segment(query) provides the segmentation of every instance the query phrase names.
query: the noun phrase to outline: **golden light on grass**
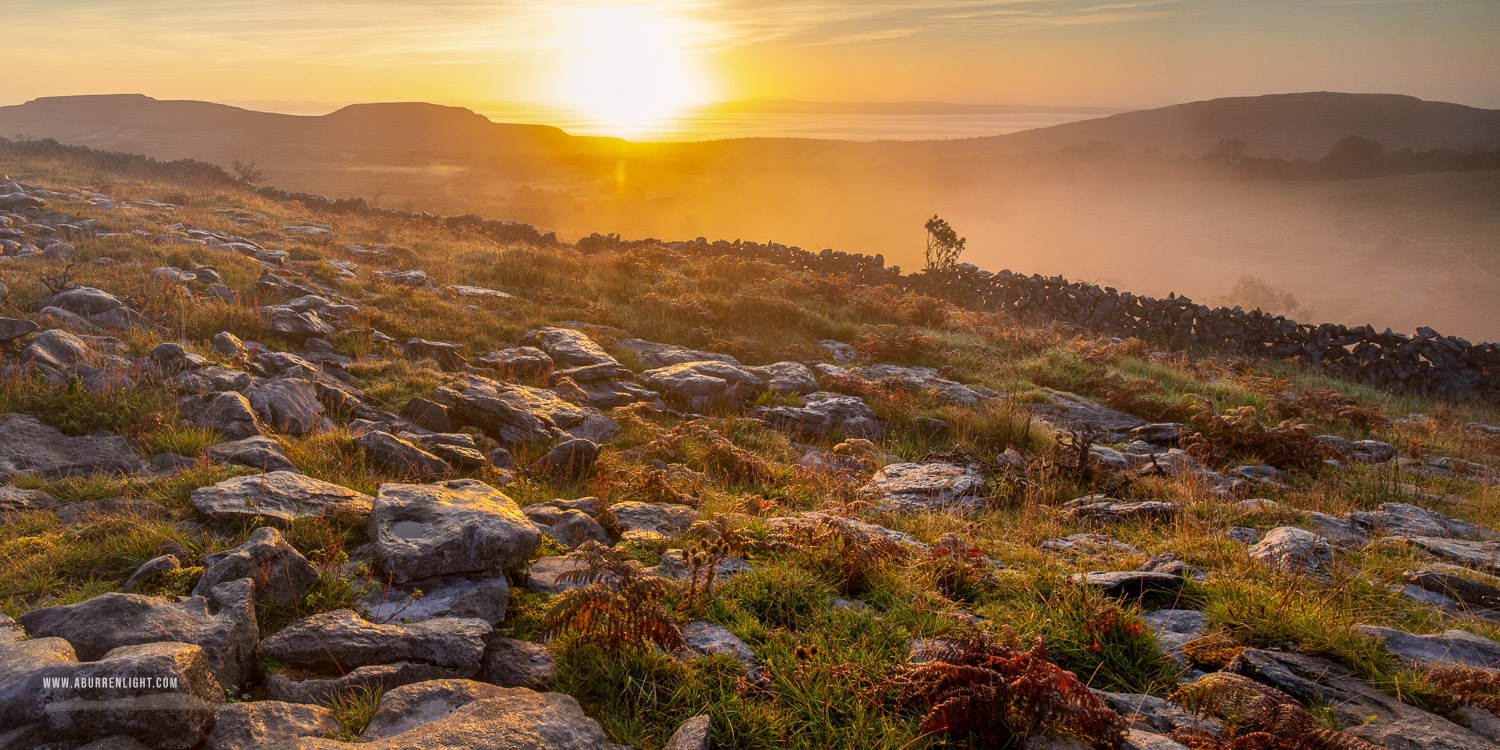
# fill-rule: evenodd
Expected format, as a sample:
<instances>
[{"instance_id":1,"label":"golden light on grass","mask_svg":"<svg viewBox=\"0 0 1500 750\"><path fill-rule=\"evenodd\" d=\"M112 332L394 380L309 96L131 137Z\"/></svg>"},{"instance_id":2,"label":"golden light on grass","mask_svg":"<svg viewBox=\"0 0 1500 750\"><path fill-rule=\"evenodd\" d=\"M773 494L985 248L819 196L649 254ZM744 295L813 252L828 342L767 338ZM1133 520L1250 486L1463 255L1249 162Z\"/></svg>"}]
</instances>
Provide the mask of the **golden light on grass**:
<instances>
[{"instance_id":1,"label":"golden light on grass","mask_svg":"<svg viewBox=\"0 0 1500 750\"><path fill-rule=\"evenodd\" d=\"M617 136L635 136L658 130L670 117L704 101L706 90L703 75L687 46L691 36L686 21L657 8L634 5L593 5L567 13L559 42L561 65L558 96L563 103L599 121L601 128Z\"/></svg>"}]
</instances>

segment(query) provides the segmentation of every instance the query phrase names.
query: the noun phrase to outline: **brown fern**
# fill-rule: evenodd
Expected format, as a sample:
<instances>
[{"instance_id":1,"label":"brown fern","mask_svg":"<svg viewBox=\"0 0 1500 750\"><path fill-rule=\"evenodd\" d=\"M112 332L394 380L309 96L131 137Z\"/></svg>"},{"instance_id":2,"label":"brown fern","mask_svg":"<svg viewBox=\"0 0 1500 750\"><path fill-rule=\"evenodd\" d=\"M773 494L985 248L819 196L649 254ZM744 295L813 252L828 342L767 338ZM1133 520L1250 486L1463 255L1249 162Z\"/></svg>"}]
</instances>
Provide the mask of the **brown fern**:
<instances>
[{"instance_id":1,"label":"brown fern","mask_svg":"<svg viewBox=\"0 0 1500 750\"><path fill-rule=\"evenodd\" d=\"M914 662L893 670L880 688L901 707L926 708L921 731L968 741L972 748L998 748L1016 746L1030 736L1046 735L1071 738L1100 749L1118 747L1124 740L1125 721L1072 674L1049 662L1039 641L1025 651L1010 643L1001 643L979 629L971 629L958 638L941 640L913 655Z\"/></svg>"},{"instance_id":2,"label":"brown fern","mask_svg":"<svg viewBox=\"0 0 1500 750\"><path fill-rule=\"evenodd\" d=\"M543 640L552 640L566 633L579 642L594 643L606 648L639 648L651 643L670 651L682 648L683 641L676 622L661 603L671 585L665 579L646 575L639 562L629 558L625 552L589 540L567 558L581 565L558 576L561 583L585 585L561 593L544 616L541 636Z\"/></svg>"},{"instance_id":3,"label":"brown fern","mask_svg":"<svg viewBox=\"0 0 1500 750\"><path fill-rule=\"evenodd\" d=\"M782 527L772 540L782 547L801 549L813 555L823 564L832 569L839 585L848 593L856 593L864 588L871 574L886 563L904 556L905 550L898 544L848 518L830 513L823 513L812 517L792 519Z\"/></svg>"},{"instance_id":4,"label":"brown fern","mask_svg":"<svg viewBox=\"0 0 1500 750\"><path fill-rule=\"evenodd\" d=\"M1379 750L1374 745L1347 733L1318 727L1315 718L1291 696L1279 690L1234 673L1213 672L1171 694L1167 699L1200 715L1210 715L1223 719L1225 726L1223 732L1216 736L1195 728L1180 727L1167 736L1195 750Z\"/></svg>"}]
</instances>

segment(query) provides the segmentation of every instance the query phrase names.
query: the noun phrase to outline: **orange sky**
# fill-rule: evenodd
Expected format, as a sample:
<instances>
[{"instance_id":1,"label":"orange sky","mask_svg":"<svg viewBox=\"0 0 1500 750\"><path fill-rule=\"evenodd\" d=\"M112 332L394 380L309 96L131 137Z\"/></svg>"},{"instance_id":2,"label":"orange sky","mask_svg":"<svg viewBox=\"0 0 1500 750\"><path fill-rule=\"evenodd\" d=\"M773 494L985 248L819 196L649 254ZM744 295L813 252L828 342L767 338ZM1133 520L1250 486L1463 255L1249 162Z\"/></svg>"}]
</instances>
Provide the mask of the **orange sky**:
<instances>
[{"instance_id":1,"label":"orange sky","mask_svg":"<svg viewBox=\"0 0 1500 750\"><path fill-rule=\"evenodd\" d=\"M577 71L611 65L581 50L577 26L600 8L631 5L671 35L672 64L686 67L693 98L706 101L761 97L854 101L911 100L1146 107L1217 96L1319 90L1401 93L1486 107L1500 107L1500 3L1493 0L688 0L626 3L549 0L261 0L0 0L8 68L25 74L0 76L0 105L48 95L137 92L159 97L274 103L304 101L304 109L360 101L420 100L475 105L485 102L567 103L578 97ZM613 43L630 48L628 28Z\"/></svg>"}]
</instances>

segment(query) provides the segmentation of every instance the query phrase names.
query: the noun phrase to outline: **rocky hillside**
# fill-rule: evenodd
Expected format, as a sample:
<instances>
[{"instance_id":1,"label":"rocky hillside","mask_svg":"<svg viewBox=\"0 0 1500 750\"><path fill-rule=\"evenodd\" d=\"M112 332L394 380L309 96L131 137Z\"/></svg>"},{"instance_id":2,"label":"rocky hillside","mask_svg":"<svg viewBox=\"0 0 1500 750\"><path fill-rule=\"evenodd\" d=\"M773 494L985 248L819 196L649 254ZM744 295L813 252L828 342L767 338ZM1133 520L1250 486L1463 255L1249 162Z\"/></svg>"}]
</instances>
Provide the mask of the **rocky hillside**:
<instances>
[{"instance_id":1,"label":"rocky hillside","mask_svg":"<svg viewBox=\"0 0 1500 750\"><path fill-rule=\"evenodd\" d=\"M505 224L338 211L327 202L269 196L203 172L63 153L0 161L4 368L0 391L0 601L0 748L200 748L726 748L1115 747L1490 749L1500 734L1500 431L1497 407L1383 392L1275 360L1253 362L1097 334L1020 305L985 313L908 289L766 257L704 254L701 243L556 242Z\"/></svg>"}]
</instances>

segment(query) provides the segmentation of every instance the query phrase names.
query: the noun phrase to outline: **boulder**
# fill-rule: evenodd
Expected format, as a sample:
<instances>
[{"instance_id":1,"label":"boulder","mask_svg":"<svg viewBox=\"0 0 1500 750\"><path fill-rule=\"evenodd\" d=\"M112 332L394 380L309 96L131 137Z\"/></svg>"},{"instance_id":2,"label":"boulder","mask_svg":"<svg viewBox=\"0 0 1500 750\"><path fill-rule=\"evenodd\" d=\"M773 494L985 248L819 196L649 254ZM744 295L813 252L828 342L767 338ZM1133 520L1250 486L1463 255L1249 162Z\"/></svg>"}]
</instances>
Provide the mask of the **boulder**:
<instances>
[{"instance_id":1,"label":"boulder","mask_svg":"<svg viewBox=\"0 0 1500 750\"><path fill-rule=\"evenodd\" d=\"M0 317L0 343L7 343L26 336L39 330L39 326L33 321L4 317Z\"/></svg>"},{"instance_id":2,"label":"boulder","mask_svg":"<svg viewBox=\"0 0 1500 750\"><path fill-rule=\"evenodd\" d=\"M686 505L666 503L650 503L634 501L613 504L609 511L623 532L622 541L648 542L657 541L681 535L699 519L698 511Z\"/></svg>"},{"instance_id":3,"label":"boulder","mask_svg":"<svg viewBox=\"0 0 1500 750\"><path fill-rule=\"evenodd\" d=\"M819 390L817 378L809 367L798 362L778 362L768 365L750 368L750 371L765 380L771 392L789 394L810 394Z\"/></svg>"},{"instance_id":4,"label":"boulder","mask_svg":"<svg viewBox=\"0 0 1500 750\"><path fill-rule=\"evenodd\" d=\"M711 750L711 725L710 718L706 715L699 715L689 719L681 724L668 739L662 750Z\"/></svg>"},{"instance_id":5,"label":"boulder","mask_svg":"<svg viewBox=\"0 0 1500 750\"><path fill-rule=\"evenodd\" d=\"M141 565L121 586L121 592L129 593L133 591L140 585L160 574L181 569L181 564L176 555L166 554L151 559Z\"/></svg>"},{"instance_id":6,"label":"boulder","mask_svg":"<svg viewBox=\"0 0 1500 750\"><path fill-rule=\"evenodd\" d=\"M1327 705L1347 733L1390 750L1475 750L1494 747L1490 741L1447 720L1402 702L1357 677L1341 666L1320 658L1275 650L1245 649L1224 670L1248 677L1287 693L1306 705Z\"/></svg>"},{"instance_id":7,"label":"boulder","mask_svg":"<svg viewBox=\"0 0 1500 750\"><path fill-rule=\"evenodd\" d=\"M1397 536L1451 537L1458 536L1491 539L1500 538L1494 531L1417 506L1404 503L1382 503L1376 511L1353 511L1348 514L1349 521L1367 530Z\"/></svg>"},{"instance_id":8,"label":"boulder","mask_svg":"<svg viewBox=\"0 0 1500 750\"><path fill-rule=\"evenodd\" d=\"M547 327L532 331L521 338L520 345L538 348L548 354L555 364L565 367L572 367L601 364L620 364L596 343L583 333L571 329L555 327Z\"/></svg>"},{"instance_id":9,"label":"boulder","mask_svg":"<svg viewBox=\"0 0 1500 750\"><path fill-rule=\"evenodd\" d=\"M1451 629L1441 633L1418 635L1390 628L1367 625L1357 625L1356 630L1381 642L1385 649L1394 656L1405 661L1422 664L1457 665L1481 669L1494 669L1500 666L1500 644L1490 639L1463 630Z\"/></svg>"},{"instance_id":10,"label":"boulder","mask_svg":"<svg viewBox=\"0 0 1500 750\"><path fill-rule=\"evenodd\" d=\"M1294 527L1278 527L1268 532L1261 541L1246 550L1250 558L1267 565L1290 573L1313 574L1325 574L1333 563L1333 546L1325 539L1312 532Z\"/></svg>"},{"instance_id":11,"label":"boulder","mask_svg":"<svg viewBox=\"0 0 1500 750\"><path fill-rule=\"evenodd\" d=\"M9 514L51 508L57 506L59 502L45 491L22 489L13 485L2 485L0 489L0 518Z\"/></svg>"},{"instance_id":12,"label":"boulder","mask_svg":"<svg viewBox=\"0 0 1500 750\"><path fill-rule=\"evenodd\" d=\"M466 679L443 679L401 686L381 696L379 707L358 739L363 743L392 737L422 725L443 719L459 708L475 701L505 695L505 689L493 685Z\"/></svg>"},{"instance_id":13,"label":"boulder","mask_svg":"<svg viewBox=\"0 0 1500 750\"><path fill-rule=\"evenodd\" d=\"M476 679L503 687L524 687L536 689L551 683L555 669L555 657L549 649L541 644L491 635L487 640L487 646L480 672Z\"/></svg>"},{"instance_id":14,"label":"boulder","mask_svg":"<svg viewBox=\"0 0 1500 750\"><path fill-rule=\"evenodd\" d=\"M562 442L528 467L527 473L538 478L576 483L583 481L592 475L594 466L600 452L600 446L586 439L577 438Z\"/></svg>"},{"instance_id":15,"label":"boulder","mask_svg":"<svg viewBox=\"0 0 1500 750\"><path fill-rule=\"evenodd\" d=\"M1047 403L1032 404L1033 413L1063 432L1080 426L1095 428L1110 442L1122 441L1128 438L1132 430L1145 426L1147 422L1141 418L1112 409L1075 394L1057 391L1046 391Z\"/></svg>"},{"instance_id":16,"label":"boulder","mask_svg":"<svg viewBox=\"0 0 1500 750\"><path fill-rule=\"evenodd\" d=\"M15 414L0 415L0 476L37 475L48 477L80 476L98 473L122 473L137 470L142 460L124 437L103 433L75 437L69 436L31 416Z\"/></svg>"},{"instance_id":17,"label":"boulder","mask_svg":"<svg viewBox=\"0 0 1500 750\"><path fill-rule=\"evenodd\" d=\"M451 297L486 299L496 300L515 299L513 295L501 291L483 287L464 285L449 285L442 288L443 295Z\"/></svg>"},{"instance_id":18,"label":"boulder","mask_svg":"<svg viewBox=\"0 0 1500 750\"><path fill-rule=\"evenodd\" d=\"M269 472L297 472L296 468L289 460L280 444L275 439L261 435L235 441L210 445L204 450L203 455L211 460L258 469Z\"/></svg>"},{"instance_id":19,"label":"boulder","mask_svg":"<svg viewBox=\"0 0 1500 750\"><path fill-rule=\"evenodd\" d=\"M876 439L885 432L886 427L860 397L821 392L810 395L806 405L801 407L782 406L757 408L751 413L779 428L807 436L824 437L837 433L847 438Z\"/></svg>"},{"instance_id":20,"label":"boulder","mask_svg":"<svg viewBox=\"0 0 1500 750\"><path fill-rule=\"evenodd\" d=\"M452 467L446 462L434 455L408 442L383 431L373 430L360 435L355 442L367 455L388 467L407 475L420 478L429 478L445 476L452 473Z\"/></svg>"},{"instance_id":21,"label":"boulder","mask_svg":"<svg viewBox=\"0 0 1500 750\"><path fill-rule=\"evenodd\" d=\"M550 443L559 439L582 438L600 443L619 433L619 427L596 411L569 403L552 391L526 386L502 384L483 378L465 376L458 399L449 412L461 423L477 427L503 445L516 446L537 443Z\"/></svg>"},{"instance_id":22,"label":"boulder","mask_svg":"<svg viewBox=\"0 0 1500 750\"><path fill-rule=\"evenodd\" d=\"M1207 626L1207 617L1200 611L1187 609L1163 609L1142 613L1139 618L1151 628L1161 653L1176 662L1184 668L1188 668L1188 662L1184 654L1184 648L1187 643L1202 636Z\"/></svg>"},{"instance_id":23,"label":"boulder","mask_svg":"<svg viewBox=\"0 0 1500 750\"><path fill-rule=\"evenodd\" d=\"M56 307L87 318L121 307L123 303L113 295L93 287L75 287L50 296L41 303L41 307Z\"/></svg>"},{"instance_id":24,"label":"boulder","mask_svg":"<svg viewBox=\"0 0 1500 750\"><path fill-rule=\"evenodd\" d=\"M539 693L522 688L505 688L502 696L477 700L461 707L441 719L420 725L398 735L360 744L366 750L433 750L437 748L488 748L524 750L603 750L612 747L597 722L586 716L575 699L561 693ZM295 750L347 750L348 745L328 740L304 739L289 747Z\"/></svg>"},{"instance_id":25,"label":"boulder","mask_svg":"<svg viewBox=\"0 0 1500 750\"><path fill-rule=\"evenodd\" d=\"M483 576L456 575L430 578L408 583L384 586L361 599L358 606L375 622L420 622L441 617L480 619L497 626L504 621L509 601L510 587L505 576Z\"/></svg>"},{"instance_id":26,"label":"boulder","mask_svg":"<svg viewBox=\"0 0 1500 750\"><path fill-rule=\"evenodd\" d=\"M476 363L499 370L504 375L515 378L542 377L546 376L554 369L554 362L547 353L538 348L526 346L506 349L501 351L491 352L475 359Z\"/></svg>"},{"instance_id":27,"label":"boulder","mask_svg":"<svg viewBox=\"0 0 1500 750\"><path fill-rule=\"evenodd\" d=\"M528 590L540 593L552 593L575 588L581 588L583 584L564 582L562 576L571 571L581 569L583 564L566 556L541 556L526 569Z\"/></svg>"},{"instance_id":28,"label":"boulder","mask_svg":"<svg viewBox=\"0 0 1500 750\"><path fill-rule=\"evenodd\" d=\"M510 498L487 485L472 479L457 479L429 485L385 484L380 487L367 525L376 562L398 583L457 573L500 572L517 567L530 557L540 542L541 535Z\"/></svg>"},{"instance_id":29,"label":"boulder","mask_svg":"<svg viewBox=\"0 0 1500 750\"><path fill-rule=\"evenodd\" d=\"M170 382L183 392L195 394L204 394L222 391L242 391L253 382L251 376L246 372L213 366L208 366L182 372L170 378Z\"/></svg>"},{"instance_id":30,"label":"boulder","mask_svg":"<svg viewBox=\"0 0 1500 750\"><path fill-rule=\"evenodd\" d=\"M739 361L730 355L691 349L677 345L652 342L635 338L616 339L613 345L619 349L631 352L643 368L652 369L677 364L708 361L718 361L738 365Z\"/></svg>"},{"instance_id":31,"label":"boulder","mask_svg":"<svg viewBox=\"0 0 1500 750\"><path fill-rule=\"evenodd\" d=\"M102 655L97 661L77 662L57 647L60 639L46 638L0 645L0 728L31 728L28 747L61 741L84 742L120 734L161 750L189 750L208 736L217 708L226 698L201 647L179 642L162 642L123 646Z\"/></svg>"},{"instance_id":32,"label":"boulder","mask_svg":"<svg viewBox=\"0 0 1500 750\"><path fill-rule=\"evenodd\" d=\"M465 362L460 345L447 342L430 341L417 338L411 338L406 342L403 352L405 358L413 360L429 359L434 361L444 369L456 369Z\"/></svg>"},{"instance_id":33,"label":"boulder","mask_svg":"<svg viewBox=\"0 0 1500 750\"><path fill-rule=\"evenodd\" d=\"M285 434L297 436L332 428L332 423L325 415L324 405L319 401L317 388L309 381L291 378L276 380L259 380L246 389L245 393L254 409L268 425Z\"/></svg>"},{"instance_id":34,"label":"boulder","mask_svg":"<svg viewBox=\"0 0 1500 750\"><path fill-rule=\"evenodd\" d=\"M1180 510L1178 503L1155 501L1119 501L1100 495L1090 495L1069 501L1061 506L1066 512L1066 517L1072 520L1099 524L1127 522L1157 522L1168 521L1176 517Z\"/></svg>"},{"instance_id":35,"label":"boulder","mask_svg":"<svg viewBox=\"0 0 1500 750\"><path fill-rule=\"evenodd\" d=\"M340 731L341 727L330 710L321 706L267 700L263 701L230 703L220 707L216 712L212 730L207 741L206 750L254 750L305 737L319 737Z\"/></svg>"},{"instance_id":36,"label":"boulder","mask_svg":"<svg viewBox=\"0 0 1500 750\"><path fill-rule=\"evenodd\" d=\"M900 463L884 466L859 493L881 509L905 513L948 511L972 512L983 508L982 490L985 482L976 470L948 463Z\"/></svg>"},{"instance_id":37,"label":"boulder","mask_svg":"<svg viewBox=\"0 0 1500 750\"><path fill-rule=\"evenodd\" d=\"M1487 541L1474 541L1433 537L1411 536L1402 539L1428 552L1465 566L1492 573L1500 573L1500 543Z\"/></svg>"},{"instance_id":38,"label":"boulder","mask_svg":"<svg viewBox=\"0 0 1500 750\"><path fill-rule=\"evenodd\" d=\"M246 348L244 342L238 337L228 331L219 333L212 337L210 347L212 351L235 362L242 360L246 357Z\"/></svg>"},{"instance_id":39,"label":"boulder","mask_svg":"<svg viewBox=\"0 0 1500 750\"><path fill-rule=\"evenodd\" d=\"M178 401L179 410L183 417L197 426L213 430L228 438L236 440L260 434L261 430L256 413L249 400L239 393L230 391L224 391L184 397Z\"/></svg>"},{"instance_id":40,"label":"boulder","mask_svg":"<svg viewBox=\"0 0 1500 750\"><path fill-rule=\"evenodd\" d=\"M370 514L373 501L369 496L343 487L288 471L276 471L264 474L234 478L192 491L191 500L200 512L218 521L245 521L260 520L283 528L296 519L339 514L362 516Z\"/></svg>"},{"instance_id":41,"label":"boulder","mask_svg":"<svg viewBox=\"0 0 1500 750\"><path fill-rule=\"evenodd\" d=\"M1500 587L1480 581L1467 578L1445 571L1428 569L1404 571L1403 578L1407 583L1417 586L1427 591L1435 592L1451 598L1467 606L1489 609L1500 608Z\"/></svg>"},{"instance_id":42,"label":"boulder","mask_svg":"<svg viewBox=\"0 0 1500 750\"><path fill-rule=\"evenodd\" d=\"M594 541L607 546L611 541L606 531L598 521L581 511L572 509L563 509L533 505L522 509L528 518L545 534L565 547L571 548L576 547L586 541Z\"/></svg>"},{"instance_id":43,"label":"boulder","mask_svg":"<svg viewBox=\"0 0 1500 750\"><path fill-rule=\"evenodd\" d=\"M299 311L288 306L261 307L262 326L268 331L282 336L293 341L299 341L311 338L328 336L335 333L335 328L319 316L318 312L311 310Z\"/></svg>"},{"instance_id":44,"label":"boulder","mask_svg":"<svg viewBox=\"0 0 1500 750\"><path fill-rule=\"evenodd\" d=\"M467 677L476 673L484 650L483 636L491 631L491 625L483 620L445 617L404 625L370 623L349 610L335 610L314 615L295 622L260 643L260 655L285 665L316 670L346 671L355 667L371 665L391 665L402 661L429 665L451 672L450 676Z\"/></svg>"},{"instance_id":45,"label":"boulder","mask_svg":"<svg viewBox=\"0 0 1500 750\"><path fill-rule=\"evenodd\" d=\"M106 593L77 604L32 609L16 618L32 637L59 637L68 641L82 661L98 660L118 647L161 642L191 643L201 648L212 672L226 689L239 685L255 675L257 632L252 582L242 579L219 584L206 596L196 596L174 603L161 598L121 593Z\"/></svg>"},{"instance_id":46,"label":"boulder","mask_svg":"<svg viewBox=\"0 0 1500 750\"><path fill-rule=\"evenodd\" d=\"M718 401L745 401L755 398L769 389L769 382L750 368L716 361L677 364L646 371L640 377L646 385L672 399L689 404L694 408L704 408Z\"/></svg>"},{"instance_id":47,"label":"boulder","mask_svg":"<svg viewBox=\"0 0 1500 750\"><path fill-rule=\"evenodd\" d=\"M258 597L287 607L301 601L303 595L315 585L318 579L318 572L305 557L289 544L275 527L263 527L255 530L246 542L235 548L207 555L203 559L204 570L193 590L194 596L202 596L223 582L247 578L255 582Z\"/></svg>"},{"instance_id":48,"label":"boulder","mask_svg":"<svg viewBox=\"0 0 1500 750\"><path fill-rule=\"evenodd\" d=\"M749 646L722 625L704 620L697 620L683 625L681 629L683 639L691 653L702 655L723 655L728 656L744 665L752 674L759 673L754 654Z\"/></svg>"},{"instance_id":49,"label":"boulder","mask_svg":"<svg viewBox=\"0 0 1500 750\"><path fill-rule=\"evenodd\" d=\"M266 694L272 700L290 703L328 705L339 696L349 695L357 691L382 692L404 685L465 675L457 674L450 668L409 661L398 661L391 664L379 664L356 667L333 677L308 676L301 669L294 673L299 679L295 679L286 672L273 673L266 681Z\"/></svg>"}]
</instances>

